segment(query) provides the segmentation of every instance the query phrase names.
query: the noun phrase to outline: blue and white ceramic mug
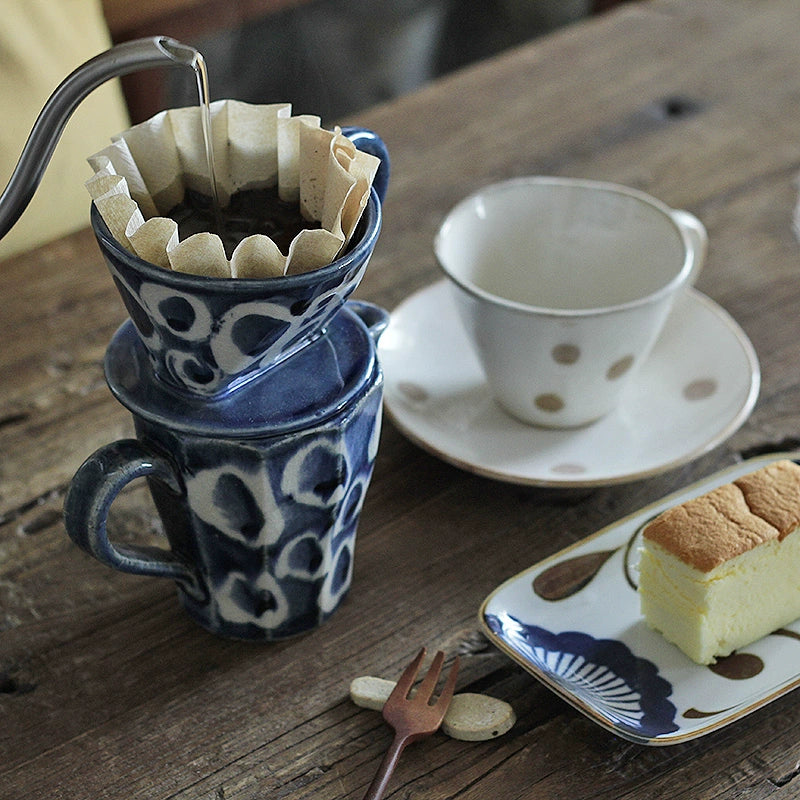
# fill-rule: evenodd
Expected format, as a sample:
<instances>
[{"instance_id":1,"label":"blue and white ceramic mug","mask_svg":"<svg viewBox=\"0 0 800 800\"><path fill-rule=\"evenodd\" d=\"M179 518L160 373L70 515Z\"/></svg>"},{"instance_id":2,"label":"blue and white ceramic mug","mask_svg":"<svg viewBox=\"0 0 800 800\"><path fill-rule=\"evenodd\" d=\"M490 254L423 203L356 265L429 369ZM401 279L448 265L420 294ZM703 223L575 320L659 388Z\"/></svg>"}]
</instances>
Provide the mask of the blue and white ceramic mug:
<instances>
[{"instance_id":1,"label":"blue and white ceramic mug","mask_svg":"<svg viewBox=\"0 0 800 800\"><path fill-rule=\"evenodd\" d=\"M67 534L84 550L103 563L121 571L174 579L182 605L206 629L222 636L260 641L278 640L314 629L332 614L350 587L357 522L371 476L379 438L383 381L374 346L389 317L377 306L351 301L333 318L325 334L285 362L216 402L179 395L155 375L151 361L130 321L124 324L109 345L105 363L107 382L115 395L133 414L137 438L118 441L98 449L77 471L64 503ZM146 476L168 540L168 548L115 544L107 533L107 515L116 496L129 482Z\"/></svg>"},{"instance_id":2,"label":"blue and white ceramic mug","mask_svg":"<svg viewBox=\"0 0 800 800\"><path fill-rule=\"evenodd\" d=\"M381 228L381 204L388 185L390 164L386 147L378 135L364 128L346 128L342 130L358 148L381 158L368 203L348 250L330 264L310 272L266 280L213 278L165 270L134 255L114 239L96 208L92 206L91 221L98 244L128 312L151 359L158 378L188 393L216 399L278 364L314 340L357 287L367 267Z\"/></svg>"}]
</instances>

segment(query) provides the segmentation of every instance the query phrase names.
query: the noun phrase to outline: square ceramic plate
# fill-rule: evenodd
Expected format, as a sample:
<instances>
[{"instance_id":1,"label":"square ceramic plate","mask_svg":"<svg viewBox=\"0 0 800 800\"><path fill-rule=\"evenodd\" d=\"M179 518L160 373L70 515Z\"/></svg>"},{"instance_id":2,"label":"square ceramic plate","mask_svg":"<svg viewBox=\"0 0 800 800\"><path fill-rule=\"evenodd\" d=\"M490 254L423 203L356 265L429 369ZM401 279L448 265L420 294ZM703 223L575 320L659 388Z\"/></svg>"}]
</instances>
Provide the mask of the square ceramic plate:
<instances>
[{"instance_id":1,"label":"square ceramic plate","mask_svg":"<svg viewBox=\"0 0 800 800\"><path fill-rule=\"evenodd\" d=\"M800 453L772 454L742 462L671 495L573 545L506 581L487 597L480 610L480 623L494 644L542 682L601 726L628 740L647 745L668 745L698 737L735 721L800 685L800 619L707 668L696 664L646 625L640 611L637 590L638 541L643 525L660 512L781 458L800 459Z\"/></svg>"}]
</instances>

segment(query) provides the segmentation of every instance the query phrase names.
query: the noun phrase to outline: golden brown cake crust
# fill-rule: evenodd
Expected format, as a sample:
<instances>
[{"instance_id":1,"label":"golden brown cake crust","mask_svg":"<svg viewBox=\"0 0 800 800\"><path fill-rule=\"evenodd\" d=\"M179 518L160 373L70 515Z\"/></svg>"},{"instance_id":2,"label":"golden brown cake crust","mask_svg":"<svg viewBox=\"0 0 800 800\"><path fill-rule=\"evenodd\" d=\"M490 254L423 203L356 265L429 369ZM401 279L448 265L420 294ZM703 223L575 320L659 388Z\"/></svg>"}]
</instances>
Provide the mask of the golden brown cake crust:
<instances>
[{"instance_id":1,"label":"golden brown cake crust","mask_svg":"<svg viewBox=\"0 0 800 800\"><path fill-rule=\"evenodd\" d=\"M664 512L647 525L643 533L644 538L657 544L687 564L703 572L708 572L723 563L769 540L782 539L800 525L800 467L789 459L774 463Z\"/></svg>"},{"instance_id":2,"label":"golden brown cake crust","mask_svg":"<svg viewBox=\"0 0 800 800\"><path fill-rule=\"evenodd\" d=\"M741 477L733 482L741 489L752 513L764 519L777 529L781 540L800 525L800 466L790 460L782 460L769 465L756 472Z\"/></svg>"}]
</instances>

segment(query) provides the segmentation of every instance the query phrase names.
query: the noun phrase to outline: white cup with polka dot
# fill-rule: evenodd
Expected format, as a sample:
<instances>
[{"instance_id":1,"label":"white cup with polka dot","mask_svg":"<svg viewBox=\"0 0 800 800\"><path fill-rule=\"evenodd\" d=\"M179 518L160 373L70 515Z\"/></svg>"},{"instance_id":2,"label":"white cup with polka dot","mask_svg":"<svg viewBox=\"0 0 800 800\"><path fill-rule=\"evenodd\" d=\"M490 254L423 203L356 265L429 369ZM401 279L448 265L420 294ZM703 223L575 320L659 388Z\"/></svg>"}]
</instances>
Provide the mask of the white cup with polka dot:
<instances>
[{"instance_id":1,"label":"white cup with polka dot","mask_svg":"<svg viewBox=\"0 0 800 800\"><path fill-rule=\"evenodd\" d=\"M627 382L633 381L662 329L677 294L693 283L704 262L708 238L703 224L689 212L674 209L638 190L604 182L552 177L522 177L486 187L463 200L446 217L435 239L435 254L451 284L459 313L498 404L518 419L539 426L562 428L582 426L604 417L618 405Z\"/></svg>"}]
</instances>

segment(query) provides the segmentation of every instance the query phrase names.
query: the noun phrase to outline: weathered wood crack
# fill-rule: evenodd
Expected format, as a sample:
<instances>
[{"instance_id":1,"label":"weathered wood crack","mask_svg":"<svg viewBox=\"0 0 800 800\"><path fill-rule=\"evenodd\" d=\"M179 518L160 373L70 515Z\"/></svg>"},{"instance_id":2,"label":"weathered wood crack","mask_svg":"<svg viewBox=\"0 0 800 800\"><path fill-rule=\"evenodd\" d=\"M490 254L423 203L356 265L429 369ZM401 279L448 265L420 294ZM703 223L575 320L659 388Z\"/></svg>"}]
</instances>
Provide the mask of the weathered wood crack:
<instances>
[{"instance_id":1,"label":"weathered wood crack","mask_svg":"<svg viewBox=\"0 0 800 800\"><path fill-rule=\"evenodd\" d=\"M0 515L0 528L15 522L38 507L48 504L63 498L67 490L69 484L62 484L35 497L16 507L11 509ZM47 509L21 527L21 532L28 535L36 534L54 524L60 517L60 512L52 509Z\"/></svg>"}]
</instances>

